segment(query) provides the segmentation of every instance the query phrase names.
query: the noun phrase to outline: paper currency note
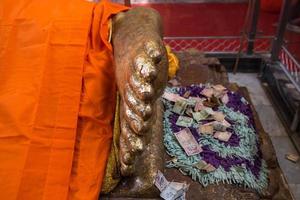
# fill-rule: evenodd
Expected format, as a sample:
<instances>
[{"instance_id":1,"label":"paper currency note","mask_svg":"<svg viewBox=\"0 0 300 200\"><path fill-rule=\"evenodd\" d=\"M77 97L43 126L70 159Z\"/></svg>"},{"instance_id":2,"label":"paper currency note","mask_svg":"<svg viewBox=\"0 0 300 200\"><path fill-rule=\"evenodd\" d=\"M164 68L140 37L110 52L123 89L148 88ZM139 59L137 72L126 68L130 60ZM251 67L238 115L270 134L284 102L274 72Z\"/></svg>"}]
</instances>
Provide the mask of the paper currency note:
<instances>
[{"instance_id":1,"label":"paper currency note","mask_svg":"<svg viewBox=\"0 0 300 200\"><path fill-rule=\"evenodd\" d=\"M213 109L209 107L205 107L204 109L208 114L212 115L216 112L212 110Z\"/></svg>"},{"instance_id":2,"label":"paper currency note","mask_svg":"<svg viewBox=\"0 0 300 200\"><path fill-rule=\"evenodd\" d=\"M203 161L205 160L200 160L199 162L194 165L197 169L202 170L207 166L207 162Z\"/></svg>"},{"instance_id":3,"label":"paper currency note","mask_svg":"<svg viewBox=\"0 0 300 200\"><path fill-rule=\"evenodd\" d=\"M180 197L176 198L176 200L186 200L186 192L184 192Z\"/></svg>"},{"instance_id":4,"label":"paper currency note","mask_svg":"<svg viewBox=\"0 0 300 200\"><path fill-rule=\"evenodd\" d=\"M225 119L225 115L221 112L214 112L214 114L212 115L215 120L221 122Z\"/></svg>"},{"instance_id":5,"label":"paper currency note","mask_svg":"<svg viewBox=\"0 0 300 200\"><path fill-rule=\"evenodd\" d=\"M227 89L222 85L220 84L215 85L211 86L216 90L219 91L223 91Z\"/></svg>"},{"instance_id":6,"label":"paper currency note","mask_svg":"<svg viewBox=\"0 0 300 200\"><path fill-rule=\"evenodd\" d=\"M201 102L205 100L205 98L195 97L190 96L188 99L193 100L195 102Z\"/></svg>"},{"instance_id":7,"label":"paper currency note","mask_svg":"<svg viewBox=\"0 0 300 200\"><path fill-rule=\"evenodd\" d=\"M155 186L162 192L167 186L167 184L168 186L170 182L168 181L167 180L163 174L160 170L158 170L154 181Z\"/></svg>"},{"instance_id":8,"label":"paper currency note","mask_svg":"<svg viewBox=\"0 0 300 200\"><path fill-rule=\"evenodd\" d=\"M164 99L174 102L181 100L185 100L186 99L180 96L180 95L168 92L165 91L163 95L162 96Z\"/></svg>"},{"instance_id":9,"label":"paper currency note","mask_svg":"<svg viewBox=\"0 0 300 200\"><path fill-rule=\"evenodd\" d=\"M199 132L202 134L208 134L212 135L214 130L213 125L211 124L207 124L203 125L200 125L199 128Z\"/></svg>"},{"instance_id":10,"label":"paper currency note","mask_svg":"<svg viewBox=\"0 0 300 200\"><path fill-rule=\"evenodd\" d=\"M185 182L182 183L178 182L173 182L173 180L170 184L170 186L174 188L179 191L180 190L187 190L188 186L189 185Z\"/></svg>"},{"instance_id":11,"label":"paper currency note","mask_svg":"<svg viewBox=\"0 0 300 200\"><path fill-rule=\"evenodd\" d=\"M172 110L173 112L178 114L181 115L184 113L187 107L187 102L184 100L179 100L177 101L176 101L174 105Z\"/></svg>"},{"instance_id":12,"label":"paper currency note","mask_svg":"<svg viewBox=\"0 0 300 200\"><path fill-rule=\"evenodd\" d=\"M206 171L207 172L211 172L216 170L216 168L212 165L203 160L200 161L194 165L194 166L200 170Z\"/></svg>"},{"instance_id":13,"label":"paper currency note","mask_svg":"<svg viewBox=\"0 0 300 200\"><path fill-rule=\"evenodd\" d=\"M173 182L171 182L161 194L161 197L165 199L172 200L185 200L185 196L186 192L188 189L189 185L185 183Z\"/></svg>"},{"instance_id":14,"label":"paper currency note","mask_svg":"<svg viewBox=\"0 0 300 200\"><path fill-rule=\"evenodd\" d=\"M185 98L189 98L189 97L191 93L191 91L186 91L183 96Z\"/></svg>"},{"instance_id":15,"label":"paper currency note","mask_svg":"<svg viewBox=\"0 0 300 200\"><path fill-rule=\"evenodd\" d=\"M224 94L221 98L222 103L226 105L229 101L229 98L227 94Z\"/></svg>"},{"instance_id":16,"label":"paper currency note","mask_svg":"<svg viewBox=\"0 0 300 200\"><path fill-rule=\"evenodd\" d=\"M185 183L171 182L161 193L160 195L163 199L168 200L173 200L182 199L182 195L183 197L183 194L185 199L185 194L188 188L188 185Z\"/></svg>"},{"instance_id":17,"label":"paper currency note","mask_svg":"<svg viewBox=\"0 0 300 200\"><path fill-rule=\"evenodd\" d=\"M196 97L190 97L186 100L189 106L195 106L197 102L201 100L200 98Z\"/></svg>"},{"instance_id":18,"label":"paper currency note","mask_svg":"<svg viewBox=\"0 0 300 200\"><path fill-rule=\"evenodd\" d=\"M225 91L220 91L214 90L213 98L214 97L215 97L219 99L220 98L224 95Z\"/></svg>"},{"instance_id":19,"label":"paper currency note","mask_svg":"<svg viewBox=\"0 0 300 200\"><path fill-rule=\"evenodd\" d=\"M200 111L204 108L203 103L202 101L197 101L195 104L194 111L196 112Z\"/></svg>"},{"instance_id":20,"label":"paper currency note","mask_svg":"<svg viewBox=\"0 0 300 200\"><path fill-rule=\"evenodd\" d=\"M211 172L216 170L216 169L213 165L209 164L203 169L207 172Z\"/></svg>"},{"instance_id":21,"label":"paper currency note","mask_svg":"<svg viewBox=\"0 0 300 200\"><path fill-rule=\"evenodd\" d=\"M187 127L191 127L193 122L193 118L183 116L179 116L179 117L176 122L177 127L178 126Z\"/></svg>"},{"instance_id":22,"label":"paper currency note","mask_svg":"<svg viewBox=\"0 0 300 200\"><path fill-rule=\"evenodd\" d=\"M222 123L222 125L226 127L230 127L231 125L229 122L224 119L221 123Z\"/></svg>"},{"instance_id":23,"label":"paper currency note","mask_svg":"<svg viewBox=\"0 0 300 200\"><path fill-rule=\"evenodd\" d=\"M189 117L193 117L193 109L189 107L188 107L185 112Z\"/></svg>"},{"instance_id":24,"label":"paper currency note","mask_svg":"<svg viewBox=\"0 0 300 200\"><path fill-rule=\"evenodd\" d=\"M174 188L169 185L170 186L168 186L161 192L160 197L164 199L165 200L174 200L180 196L181 195L177 193L179 192Z\"/></svg>"},{"instance_id":25,"label":"paper currency note","mask_svg":"<svg viewBox=\"0 0 300 200\"><path fill-rule=\"evenodd\" d=\"M202 120L208 119L206 118L210 115L204 110L199 111L201 112L193 112L192 115L194 119L198 122Z\"/></svg>"},{"instance_id":26,"label":"paper currency note","mask_svg":"<svg viewBox=\"0 0 300 200\"><path fill-rule=\"evenodd\" d=\"M174 184L178 185L173 187L178 188L180 188L179 192L180 196L177 198L175 199L178 200L186 200L186 193L189 187L189 185L184 182L185 183L181 183L173 182L170 184L174 185Z\"/></svg>"},{"instance_id":27,"label":"paper currency note","mask_svg":"<svg viewBox=\"0 0 300 200\"><path fill-rule=\"evenodd\" d=\"M215 131L226 131L227 127L225 126L221 123L219 122L215 121L213 122L212 123L213 127Z\"/></svg>"},{"instance_id":28,"label":"paper currency note","mask_svg":"<svg viewBox=\"0 0 300 200\"><path fill-rule=\"evenodd\" d=\"M188 189L189 185L184 182L185 183L173 182L169 182L165 177L162 172L158 170L154 181L155 186L159 189L161 193L160 194L161 197L166 200L173 200L180 199L185 200L185 194Z\"/></svg>"},{"instance_id":29,"label":"paper currency note","mask_svg":"<svg viewBox=\"0 0 300 200\"><path fill-rule=\"evenodd\" d=\"M188 156L199 154L201 151L202 153L202 149L201 147L195 139L189 129L190 128L186 128L178 132L174 133L175 136L181 146L184 150Z\"/></svg>"},{"instance_id":30,"label":"paper currency note","mask_svg":"<svg viewBox=\"0 0 300 200\"><path fill-rule=\"evenodd\" d=\"M230 138L232 134L232 133L226 131L222 132L221 131L217 131L214 135L214 138L218 138L216 139L227 142Z\"/></svg>"},{"instance_id":31,"label":"paper currency note","mask_svg":"<svg viewBox=\"0 0 300 200\"><path fill-rule=\"evenodd\" d=\"M203 95L209 98L211 98L214 92L212 88L206 88L202 90L201 93Z\"/></svg>"}]
</instances>

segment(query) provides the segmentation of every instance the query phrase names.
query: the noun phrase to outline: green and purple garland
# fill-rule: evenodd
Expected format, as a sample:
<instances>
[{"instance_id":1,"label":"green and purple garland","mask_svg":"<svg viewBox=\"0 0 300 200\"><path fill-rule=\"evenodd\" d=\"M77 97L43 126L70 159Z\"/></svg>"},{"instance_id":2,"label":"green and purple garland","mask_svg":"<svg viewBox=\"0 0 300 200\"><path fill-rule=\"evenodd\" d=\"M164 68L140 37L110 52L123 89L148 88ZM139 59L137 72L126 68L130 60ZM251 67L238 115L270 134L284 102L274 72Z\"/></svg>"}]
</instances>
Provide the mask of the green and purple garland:
<instances>
[{"instance_id":1,"label":"green and purple garland","mask_svg":"<svg viewBox=\"0 0 300 200\"><path fill-rule=\"evenodd\" d=\"M255 127L253 115L249 103L238 93L227 90L227 94L229 98L229 102L225 105L221 105L212 109L222 111L226 116L226 120L231 124L231 128L227 129L233 134L227 142L220 141L209 135L200 135L197 133L198 123L194 121L192 127L189 127L194 137L202 146L203 152L197 155L191 156L187 156L184 151L175 138L174 133L179 131L185 128L175 125L179 115L172 112L173 102L163 99L165 108L164 119L164 144L169 155L174 158L167 163L167 167L174 167L179 169L183 174L191 176L193 180L198 181L204 186L211 184L223 183L234 184L245 187L252 188L260 192L267 187L268 183L266 162L262 159L262 155L259 144L258 134ZM182 97L187 90L191 92L191 97L205 97L200 94L205 86L201 85L193 85L186 87L167 87L165 91L178 94ZM201 159L213 165L216 169L215 171L208 173L200 171L195 166Z\"/></svg>"}]
</instances>

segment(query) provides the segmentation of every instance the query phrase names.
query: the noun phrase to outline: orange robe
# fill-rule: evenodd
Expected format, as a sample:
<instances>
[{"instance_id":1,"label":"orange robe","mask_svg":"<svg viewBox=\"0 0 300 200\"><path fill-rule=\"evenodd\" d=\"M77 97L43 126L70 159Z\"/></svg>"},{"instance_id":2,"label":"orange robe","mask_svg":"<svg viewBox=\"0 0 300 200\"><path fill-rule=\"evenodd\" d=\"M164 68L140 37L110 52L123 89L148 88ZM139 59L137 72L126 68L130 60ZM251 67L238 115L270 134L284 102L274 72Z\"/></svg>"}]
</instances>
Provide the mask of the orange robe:
<instances>
[{"instance_id":1,"label":"orange robe","mask_svg":"<svg viewBox=\"0 0 300 200\"><path fill-rule=\"evenodd\" d=\"M97 199L99 194L112 138L112 125L115 102L115 95L116 87L111 45L107 42L108 36L108 20L114 14L127 9L123 6L110 3L105 0L98 4L88 2L80 0L0 0L0 199L7 200L32 200Z\"/></svg>"}]
</instances>

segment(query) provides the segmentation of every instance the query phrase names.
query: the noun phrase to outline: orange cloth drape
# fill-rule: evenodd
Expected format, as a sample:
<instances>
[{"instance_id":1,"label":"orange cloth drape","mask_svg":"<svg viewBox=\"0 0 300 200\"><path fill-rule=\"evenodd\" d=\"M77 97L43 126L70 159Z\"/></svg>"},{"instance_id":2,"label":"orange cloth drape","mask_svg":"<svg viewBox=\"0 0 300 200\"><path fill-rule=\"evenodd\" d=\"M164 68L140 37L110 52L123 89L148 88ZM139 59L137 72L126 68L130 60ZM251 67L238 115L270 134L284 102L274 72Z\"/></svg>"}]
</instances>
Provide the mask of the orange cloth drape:
<instances>
[{"instance_id":1,"label":"orange cloth drape","mask_svg":"<svg viewBox=\"0 0 300 200\"><path fill-rule=\"evenodd\" d=\"M81 0L0 0L0 199L11 200L15 199L26 200L98 199L110 146L112 134L112 125L115 102L115 81L111 45L107 42L108 34L108 19L114 14L128 8L123 6L110 3L105 0L98 4L91 3Z\"/></svg>"}]
</instances>

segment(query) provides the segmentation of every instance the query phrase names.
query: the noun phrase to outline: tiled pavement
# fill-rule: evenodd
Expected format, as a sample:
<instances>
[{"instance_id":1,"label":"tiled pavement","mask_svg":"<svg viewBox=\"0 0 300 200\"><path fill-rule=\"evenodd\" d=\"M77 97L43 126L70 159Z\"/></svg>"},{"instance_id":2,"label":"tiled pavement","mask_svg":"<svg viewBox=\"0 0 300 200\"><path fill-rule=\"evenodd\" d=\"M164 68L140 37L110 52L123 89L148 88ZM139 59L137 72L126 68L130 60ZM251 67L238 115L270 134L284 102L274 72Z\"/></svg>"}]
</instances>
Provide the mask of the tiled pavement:
<instances>
[{"instance_id":1,"label":"tiled pavement","mask_svg":"<svg viewBox=\"0 0 300 200\"><path fill-rule=\"evenodd\" d=\"M274 147L276 152L277 158L284 174L288 182L290 188L296 200L300 200L300 162L294 163L285 159L285 154L290 153L297 153L295 148L292 143L276 113L272 105L262 87L256 73L238 73L234 75L230 73L229 76L230 82L236 82L241 86L245 86L249 91L251 99L259 116L263 126L265 130L270 136Z\"/></svg>"}]
</instances>

